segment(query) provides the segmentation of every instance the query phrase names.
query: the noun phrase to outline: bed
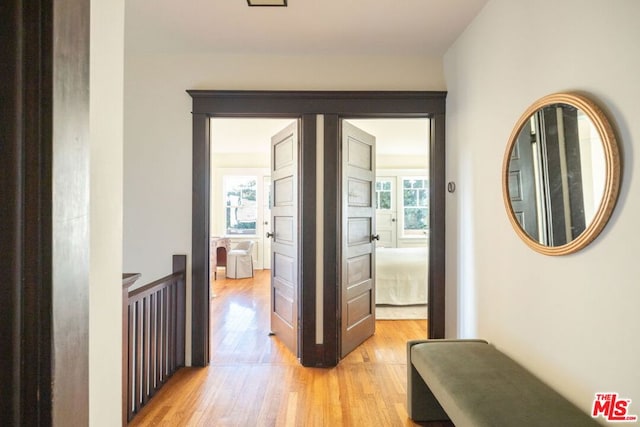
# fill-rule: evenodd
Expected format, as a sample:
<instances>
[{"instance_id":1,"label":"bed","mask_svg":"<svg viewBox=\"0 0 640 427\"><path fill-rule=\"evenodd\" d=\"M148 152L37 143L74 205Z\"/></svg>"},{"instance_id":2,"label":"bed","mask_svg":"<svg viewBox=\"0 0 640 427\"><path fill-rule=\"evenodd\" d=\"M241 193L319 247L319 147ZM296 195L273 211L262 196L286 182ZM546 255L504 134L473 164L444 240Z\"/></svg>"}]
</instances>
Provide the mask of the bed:
<instances>
[{"instance_id":1,"label":"bed","mask_svg":"<svg viewBox=\"0 0 640 427\"><path fill-rule=\"evenodd\" d=\"M410 248L384 248L378 247L376 251L376 304L401 305L427 304L427 269L428 259L426 247Z\"/></svg>"}]
</instances>

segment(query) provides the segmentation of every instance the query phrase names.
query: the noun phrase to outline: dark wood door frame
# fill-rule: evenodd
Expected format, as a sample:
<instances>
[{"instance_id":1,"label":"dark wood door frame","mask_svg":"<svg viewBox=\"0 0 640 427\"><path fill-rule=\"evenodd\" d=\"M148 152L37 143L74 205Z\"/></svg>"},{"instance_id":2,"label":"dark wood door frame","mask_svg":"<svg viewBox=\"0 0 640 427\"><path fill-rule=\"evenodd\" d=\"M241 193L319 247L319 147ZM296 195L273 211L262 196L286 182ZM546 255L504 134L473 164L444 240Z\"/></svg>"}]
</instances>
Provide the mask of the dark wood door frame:
<instances>
[{"instance_id":1,"label":"dark wood door frame","mask_svg":"<svg viewBox=\"0 0 640 427\"><path fill-rule=\"evenodd\" d=\"M0 136L0 270L3 274L0 290L0 424L38 426L61 425L89 425L89 298L89 214L89 192L85 185L89 180L89 0L71 0L63 2L32 0L2 0L0 11L0 79Z\"/></svg>"},{"instance_id":2,"label":"dark wood door frame","mask_svg":"<svg viewBox=\"0 0 640 427\"><path fill-rule=\"evenodd\" d=\"M315 291L316 253L315 238L307 239L301 243L300 266L299 313L300 359L303 366L335 366L338 362L339 298L338 274L340 202L339 185L340 132L339 123L341 118L370 117L393 118L423 117L431 119L430 174L430 206L437 207L430 209L430 234L428 301L429 338L444 338L445 304L445 110L446 92L410 91L406 92L270 91L226 91L189 90L192 101L193 141L192 234L192 365L205 367L209 362L209 260L210 176L210 135L209 118L216 117L288 117L301 119L300 152L300 236L316 236L316 114L324 114L325 155L324 178L324 231L327 238L324 251L323 344L316 344L316 295Z\"/></svg>"}]
</instances>

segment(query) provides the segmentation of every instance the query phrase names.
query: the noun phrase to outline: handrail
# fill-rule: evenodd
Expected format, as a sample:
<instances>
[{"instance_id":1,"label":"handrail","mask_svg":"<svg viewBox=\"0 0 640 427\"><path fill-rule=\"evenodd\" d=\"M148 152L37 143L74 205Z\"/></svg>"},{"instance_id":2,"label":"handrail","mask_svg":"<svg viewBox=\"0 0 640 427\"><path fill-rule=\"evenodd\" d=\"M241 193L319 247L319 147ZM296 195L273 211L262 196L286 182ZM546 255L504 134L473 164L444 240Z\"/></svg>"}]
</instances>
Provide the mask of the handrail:
<instances>
[{"instance_id":1,"label":"handrail","mask_svg":"<svg viewBox=\"0 0 640 427\"><path fill-rule=\"evenodd\" d=\"M184 272L180 272L169 275L136 289L129 291L128 297L129 303L140 300L149 295L164 287L168 284L172 283L184 277Z\"/></svg>"},{"instance_id":2,"label":"handrail","mask_svg":"<svg viewBox=\"0 0 640 427\"><path fill-rule=\"evenodd\" d=\"M129 290L140 274L123 274L123 376L123 403L123 425L127 424L177 370L185 365L185 327L186 305L185 285L186 279L186 255L173 255L173 273L167 276L136 289Z\"/></svg>"}]
</instances>

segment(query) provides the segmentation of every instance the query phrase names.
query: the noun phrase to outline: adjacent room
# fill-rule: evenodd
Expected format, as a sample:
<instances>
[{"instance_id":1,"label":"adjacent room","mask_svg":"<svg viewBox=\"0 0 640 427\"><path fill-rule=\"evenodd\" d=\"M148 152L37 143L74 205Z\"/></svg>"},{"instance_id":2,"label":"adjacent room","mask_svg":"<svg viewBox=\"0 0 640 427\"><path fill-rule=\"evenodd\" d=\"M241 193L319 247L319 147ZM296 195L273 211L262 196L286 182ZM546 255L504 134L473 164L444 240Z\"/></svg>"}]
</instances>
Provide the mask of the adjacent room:
<instances>
[{"instance_id":1,"label":"adjacent room","mask_svg":"<svg viewBox=\"0 0 640 427\"><path fill-rule=\"evenodd\" d=\"M427 309L429 186L428 160L429 144L429 119L386 119L347 119L376 138L375 233L379 238L376 242L375 270L376 274L376 318L381 319L427 319ZM250 244L253 269L258 270L271 269L271 240L266 234L271 232L270 193L270 138L293 121L292 119L254 118L211 118L211 165L211 268L210 277L217 277L218 271L226 277L226 252L235 249L239 243ZM240 278L252 277L246 271Z\"/></svg>"}]
</instances>

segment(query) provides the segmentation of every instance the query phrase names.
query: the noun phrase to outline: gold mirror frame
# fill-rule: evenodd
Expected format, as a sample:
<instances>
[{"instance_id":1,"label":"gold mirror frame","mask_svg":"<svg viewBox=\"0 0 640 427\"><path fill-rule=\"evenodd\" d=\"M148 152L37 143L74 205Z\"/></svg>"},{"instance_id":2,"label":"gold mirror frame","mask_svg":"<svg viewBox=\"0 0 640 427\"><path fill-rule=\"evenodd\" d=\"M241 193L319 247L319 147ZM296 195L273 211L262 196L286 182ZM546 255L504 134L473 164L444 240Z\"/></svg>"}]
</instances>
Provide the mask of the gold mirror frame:
<instances>
[{"instance_id":1,"label":"gold mirror frame","mask_svg":"<svg viewBox=\"0 0 640 427\"><path fill-rule=\"evenodd\" d=\"M569 93L558 93L546 96L533 103L522 115L516 124L511 134L503 160L502 188L505 207L510 221L517 234L529 247L538 252L546 255L557 256L571 254L585 247L596 238L608 222L616 203L619 191L621 170L618 146L612 127L603 112L589 99L580 95ZM592 221L578 237L566 244L558 246L546 246L535 240L527 234L518 221L512 207L509 191L509 166L512 150L522 129L532 115L542 108L553 104L567 104L582 110L591 120L599 135L602 142L605 158L606 173L603 197Z\"/></svg>"}]
</instances>

